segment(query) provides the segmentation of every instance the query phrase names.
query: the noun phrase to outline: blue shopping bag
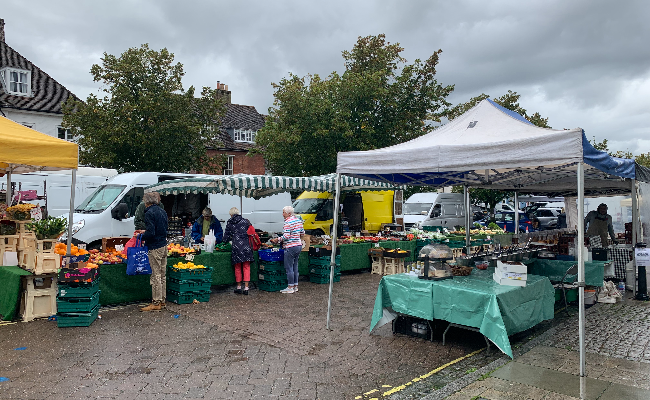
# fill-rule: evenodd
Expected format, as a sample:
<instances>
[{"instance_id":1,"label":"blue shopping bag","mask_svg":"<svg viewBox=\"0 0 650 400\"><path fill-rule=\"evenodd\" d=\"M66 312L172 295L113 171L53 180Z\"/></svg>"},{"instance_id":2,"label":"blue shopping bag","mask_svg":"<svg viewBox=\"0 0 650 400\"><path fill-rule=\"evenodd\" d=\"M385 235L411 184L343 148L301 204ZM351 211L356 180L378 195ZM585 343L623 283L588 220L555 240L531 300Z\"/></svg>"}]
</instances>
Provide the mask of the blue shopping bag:
<instances>
[{"instance_id":1,"label":"blue shopping bag","mask_svg":"<svg viewBox=\"0 0 650 400\"><path fill-rule=\"evenodd\" d=\"M127 267L126 271L127 275L142 275L151 274L152 272L149 262L148 252L148 248L142 245L141 235L138 235L135 246L127 248Z\"/></svg>"}]
</instances>

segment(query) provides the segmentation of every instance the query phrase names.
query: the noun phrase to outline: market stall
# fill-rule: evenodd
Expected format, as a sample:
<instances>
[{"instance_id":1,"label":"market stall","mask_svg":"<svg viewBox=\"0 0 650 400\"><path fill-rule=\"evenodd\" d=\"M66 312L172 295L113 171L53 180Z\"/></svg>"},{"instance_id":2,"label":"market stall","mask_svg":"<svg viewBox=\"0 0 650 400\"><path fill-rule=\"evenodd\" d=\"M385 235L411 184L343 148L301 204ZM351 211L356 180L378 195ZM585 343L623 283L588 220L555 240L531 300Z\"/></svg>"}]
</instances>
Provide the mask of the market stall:
<instances>
[{"instance_id":1,"label":"market stall","mask_svg":"<svg viewBox=\"0 0 650 400\"><path fill-rule=\"evenodd\" d=\"M72 213L74 202L76 171L78 167L78 145L73 143L46 135L14 122L4 117L0 117L0 134L2 138L2 146L0 146L0 176L7 175L7 192L5 197L8 204L12 199L11 186L11 175L34 171L55 170L72 170L72 178L70 201L70 220L72 220ZM4 282L5 287L3 291L5 295L0 306L7 310L16 304L17 296L21 295L20 279L7 278ZM10 267L0 266L5 274L17 276L23 274ZM2 314L6 320L12 312L6 311L7 315ZM69 239L68 244L68 255L72 244ZM69 223L70 230L73 223ZM71 231L69 230L69 237L71 238Z\"/></svg>"},{"instance_id":2,"label":"market stall","mask_svg":"<svg viewBox=\"0 0 650 400\"><path fill-rule=\"evenodd\" d=\"M584 195L609 195L631 193L636 198L635 180L649 181L647 169L630 160L615 158L593 148L581 128L562 130L545 129L534 126L523 117L486 99L456 119L428 134L408 142L377 150L338 153L337 173L360 178L377 180L396 185L424 185L434 187L454 185L513 191L520 193L574 196L578 197L578 215L583 216ZM584 287L579 288L580 375L585 376L584 339ZM584 242L583 218L578 218L577 228L579 284L584 286L585 278L584 258L582 249ZM639 230L635 226L634 232L635 238Z\"/></svg>"}]
</instances>

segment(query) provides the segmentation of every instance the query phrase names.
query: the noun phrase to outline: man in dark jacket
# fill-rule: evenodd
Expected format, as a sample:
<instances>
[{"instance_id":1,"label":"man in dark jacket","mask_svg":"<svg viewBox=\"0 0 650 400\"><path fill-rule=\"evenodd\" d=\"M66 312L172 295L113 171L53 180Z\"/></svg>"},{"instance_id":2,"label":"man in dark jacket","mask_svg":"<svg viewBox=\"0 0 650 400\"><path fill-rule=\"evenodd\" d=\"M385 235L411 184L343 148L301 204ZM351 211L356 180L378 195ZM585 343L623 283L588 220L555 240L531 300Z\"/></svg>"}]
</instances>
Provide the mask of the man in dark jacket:
<instances>
[{"instance_id":1,"label":"man in dark jacket","mask_svg":"<svg viewBox=\"0 0 650 400\"><path fill-rule=\"evenodd\" d=\"M194 222L192 229L192 237L195 243L203 243L206 235L212 230L216 238L216 243L221 243L223 238L223 232L220 221L214 216L213 216L210 208L206 207L203 211L201 216Z\"/></svg>"},{"instance_id":2,"label":"man in dark jacket","mask_svg":"<svg viewBox=\"0 0 650 400\"><path fill-rule=\"evenodd\" d=\"M141 309L141 311L159 311L165 308L166 286L167 242L168 217L164 209L158 206L160 202L160 198L158 193L153 192L149 193L145 193L143 199L145 206L145 211L144 218L146 229L135 232L142 233L142 240L148 247L149 262L152 270L150 281L152 288L152 296L153 300L152 304Z\"/></svg>"}]
</instances>

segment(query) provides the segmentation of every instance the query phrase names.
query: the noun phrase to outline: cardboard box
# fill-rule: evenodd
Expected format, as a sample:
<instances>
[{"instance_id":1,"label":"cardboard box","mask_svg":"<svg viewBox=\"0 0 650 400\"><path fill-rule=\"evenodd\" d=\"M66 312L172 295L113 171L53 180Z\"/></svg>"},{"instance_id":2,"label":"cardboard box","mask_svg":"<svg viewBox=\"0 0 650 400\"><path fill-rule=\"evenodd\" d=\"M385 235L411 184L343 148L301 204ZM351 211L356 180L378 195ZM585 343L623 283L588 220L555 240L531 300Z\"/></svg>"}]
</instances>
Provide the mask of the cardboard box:
<instances>
[{"instance_id":1,"label":"cardboard box","mask_svg":"<svg viewBox=\"0 0 650 400\"><path fill-rule=\"evenodd\" d=\"M131 238L132 237L109 237L107 238L102 238L102 252L107 252L108 247L109 248L115 248L116 245L123 245L127 243Z\"/></svg>"},{"instance_id":2,"label":"cardboard box","mask_svg":"<svg viewBox=\"0 0 650 400\"><path fill-rule=\"evenodd\" d=\"M493 280L497 283L501 285L514 286L525 287L527 281L523 280L518 280L498 277L496 271L493 275Z\"/></svg>"},{"instance_id":3,"label":"cardboard box","mask_svg":"<svg viewBox=\"0 0 650 400\"><path fill-rule=\"evenodd\" d=\"M497 268L504 272L515 273L527 273L527 267L525 264L518 262L505 262L497 261Z\"/></svg>"},{"instance_id":4,"label":"cardboard box","mask_svg":"<svg viewBox=\"0 0 650 400\"><path fill-rule=\"evenodd\" d=\"M58 280L61 283L70 283L74 282L78 283L83 282L92 282L98 279L99 273L99 268L86 268L86 262L79 262L77 263L73 263L68 267L64 267L59 271Z\"/></svg>"},{"instance_id":5,"label":"cardboard box","mask_svg":"<svg viewBox=\"0 0 650 400\"><path fill-rule=\"evenodd\" d=\"M306 234L301 237L301 239L303 244L301 252L305 252L309 251L309 249L311 241L311 235Z\"/></svg>"},{"instance_id":6,"label":"cardboard box","mask_svg":"<svg viewBox=\"0 0 650 400\"><path fill-rule=\"evenodd\" d=\"M502 270L497 267L495 270L495 274L501 279L506 279L523 280L527 280L527 273L506 272Z\"/></svg>"}]
</instances>

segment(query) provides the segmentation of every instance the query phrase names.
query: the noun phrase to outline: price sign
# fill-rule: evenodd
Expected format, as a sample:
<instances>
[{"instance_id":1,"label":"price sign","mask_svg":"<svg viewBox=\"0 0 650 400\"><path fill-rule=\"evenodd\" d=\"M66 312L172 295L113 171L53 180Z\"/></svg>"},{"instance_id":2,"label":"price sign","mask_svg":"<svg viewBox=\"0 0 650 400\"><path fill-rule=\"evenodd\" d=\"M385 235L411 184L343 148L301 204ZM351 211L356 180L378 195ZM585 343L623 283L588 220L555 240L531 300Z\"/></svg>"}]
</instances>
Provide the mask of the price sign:
<instances>
[{"instance_id":1,"label":"price sign","mask_svg":"<svg viewBox=\"0 0 650 400\"><path fill-rule=\"evenodd\" d=\"M380 248L379 243L375 243L375 247L378 248L379 246Z\"/></svg>"},{"instance_id":2,"label":"price sign","mask_svg":"<svg viewBox=\"0 0 650 400\"><path fill-rule=\"evenodd\" d=\"M86 244L84 244L80 243L78 246L79 249L81 249L85 250L86 248ZM116 249L117 251L117 247L116 245Z\"/></svg>"},{"instance_id":3,"label":"price sign","mask_svg":"<svg viewBox=\"0 0 650 400\"><path fill-rule=\"evenodd\" d=\"M639 266L644 266L646 267L650 266L650 248L635 248L635 255L636 265Z\"/></svg>"},{"instance_id":4,"label":"price sign","mask_svg":"<svg viewBox=\"0 0 650 400\"><path fill-rule=\"evenodd\" d=\"M121 252L124 250L124 245L116 245L115 247L116 251Z\"/></svg>"},{"instance_id":5,"label":"price sign","mask_svg":"<svg viewBox=\"0 0 650 400\"><path fill-rule=\"evenodd\" d=\"M188 254L185 256L185 260L188 261L192 262L194 259L194 255L192 254Z\"/></svg>"}]
</instances>

